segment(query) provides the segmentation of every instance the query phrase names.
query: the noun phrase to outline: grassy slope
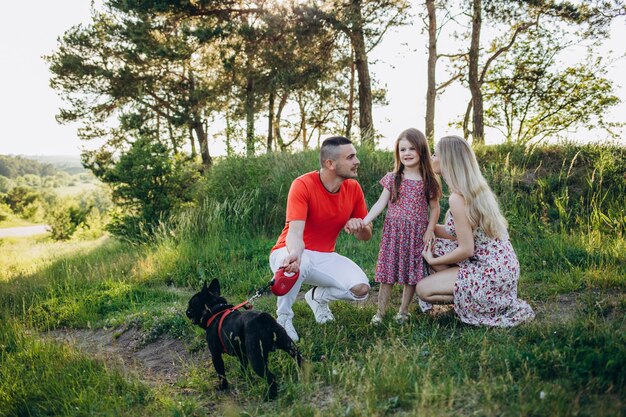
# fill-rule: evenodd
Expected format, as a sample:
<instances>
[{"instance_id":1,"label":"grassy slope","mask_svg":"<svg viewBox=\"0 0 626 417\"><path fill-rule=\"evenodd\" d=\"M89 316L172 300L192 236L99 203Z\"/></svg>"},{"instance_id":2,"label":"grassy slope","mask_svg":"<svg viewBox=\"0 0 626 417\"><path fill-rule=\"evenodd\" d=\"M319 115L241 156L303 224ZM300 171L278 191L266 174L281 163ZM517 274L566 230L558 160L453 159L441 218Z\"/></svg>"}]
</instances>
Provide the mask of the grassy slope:
<instances>
[{"instance_id":1,"label":"grassy slope","mask_svg":"<svg viewBox=\"0 0 626 417\"><path fill-rule=\"evenodd\" d=\"M575 190L599 170L582 173L584 166L568 168L578 149L566 148L553 158L537 156L542 163L539 169L533 155L515 155L516 149L487 149L481 156L499 194L510 222L512 239L523 267L519 294L538 311L535 322L510 330L475 328L463 325L449 312L433 318L417 314L408 326L398 327L387 317L387 325L375 329L367 325L375 304L335 303L336 324L316 325L305 303L295 303L295 323L302 337L300 347L309 363L299 372L285 353L274 353L270 365L283 383L279 400L268 404L262 401L265 386L258 378L239 374L236 361L228 358L227 369L234 387L228 395L215 393L215 373L203 364L193 368L174 385L147 386L138 375L127 375L68 347L38 338L37 331L65 327L75 328L137 326L147 335L146 342L163 333L188 341L191 349L204 349L200 330L190 326L183 314L186 301L198 283L198 269L220 278L231 301L242 300L268 279L267 254L282 214L280 206L271 203L271 196L243 190L244 198L205 204L204 208L183 216L176 228L170 224L153 244L132 247L107 238L92 242L51 243L41 238L0 240L0 346L0 415L204 415L211 413L230 415L445 415L625 415L626 321L626 243L623 236L623 213L606 200L604 205L582 202L580 207L562 201L565 195L586 194L622 186L603 170L605 187ZM280 162L248 164L250 169L228 183L263 181L268 171L280 170L284 177L265 186L277 201L284 200L284 184L298 170L314 167L314 157L297 155ZM373 276L379 233L371 243L356 242L342 235L338 247ZM370 203L377 195L375 180L388 166L389 154L379 153L361 159L370 160L361 175ZM524 176L542 171L537 187L527 191ZM255 308L273 312L274 297L262 297ZM231 162L233 171L241 171L244 160ZM543 207L536 194L550 192ZM252 224L260 234L243 227ZM604 200L619 198L609 194Z\"/></svg>"}]
</instances>

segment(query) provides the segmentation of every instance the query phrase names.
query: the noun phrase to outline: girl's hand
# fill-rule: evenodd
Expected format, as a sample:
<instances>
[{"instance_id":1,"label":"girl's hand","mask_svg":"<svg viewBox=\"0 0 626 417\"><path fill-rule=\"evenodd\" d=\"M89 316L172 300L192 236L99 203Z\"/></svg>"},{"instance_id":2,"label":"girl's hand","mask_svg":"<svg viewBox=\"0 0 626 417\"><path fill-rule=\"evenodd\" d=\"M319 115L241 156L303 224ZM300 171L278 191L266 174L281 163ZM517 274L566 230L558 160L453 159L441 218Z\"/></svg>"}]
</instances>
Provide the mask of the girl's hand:
<instances>
[{"instance_id":1,"label":"girl's hand","mask_svg":"<svg viewBox=\"0 0 626 417\"><path fill-rule=\"evenodd\" d=\"M435 258L432 252L433 247L434 245L434 241L430 240L424 247L422 254L423 257L428 264L433 265L433 262Z\"/></svg>"},{"instance_id":2,"label":"girl's hand","mask_svg":"<svg viewBox=\"0 0 626 417\"><path fill-rule=\"evenodd\" d=\"M349 234L354 234L359 232L362 231L365 226L366 226L363 220L364 219L354 218L350 218L344 227L344 231Z\"/></svg>"},{"instance_id":3,"label":"girl's hand","mask_svg":"<svg viewBox=\"0 0 626 417\"><path fill-rule=\"evenodd\" d=\"M435 235L435 234L433 230L427 230L424 235L423 240L425 245L431 243L431 241L434 245Z\"/></svg>"}]
</instances>

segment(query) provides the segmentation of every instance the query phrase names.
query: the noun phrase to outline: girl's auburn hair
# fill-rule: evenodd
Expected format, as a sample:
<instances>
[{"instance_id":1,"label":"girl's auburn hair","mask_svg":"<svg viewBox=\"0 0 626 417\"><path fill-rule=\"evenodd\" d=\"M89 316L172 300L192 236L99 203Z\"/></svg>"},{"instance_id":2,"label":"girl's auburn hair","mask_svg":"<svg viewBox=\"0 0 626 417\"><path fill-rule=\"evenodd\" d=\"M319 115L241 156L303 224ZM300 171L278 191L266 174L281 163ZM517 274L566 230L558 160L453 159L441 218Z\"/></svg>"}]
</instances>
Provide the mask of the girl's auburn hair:
<instances>
[{"instance_id":1,"label":"girl's auburn hair","mask_svg":"<svg viewBox=\"0 0 626 417\"><path fill-rule=\"evenodd\" d=\"M402 139L409 141L416 149L418 153L420 173L424 182L424 189L427 200L438 199L442 196L442 191L438 176L434 172L431 163L431 156L427 140L425 136L420 130L413 128L409 128L402 132L397 139L395 144L394 159L395 163L394 168L394 179L391 191L391 202L396 202L399 197L399 191L402 180L404 168L399 155L399 144Z\"/></svg>"}]
</instances>

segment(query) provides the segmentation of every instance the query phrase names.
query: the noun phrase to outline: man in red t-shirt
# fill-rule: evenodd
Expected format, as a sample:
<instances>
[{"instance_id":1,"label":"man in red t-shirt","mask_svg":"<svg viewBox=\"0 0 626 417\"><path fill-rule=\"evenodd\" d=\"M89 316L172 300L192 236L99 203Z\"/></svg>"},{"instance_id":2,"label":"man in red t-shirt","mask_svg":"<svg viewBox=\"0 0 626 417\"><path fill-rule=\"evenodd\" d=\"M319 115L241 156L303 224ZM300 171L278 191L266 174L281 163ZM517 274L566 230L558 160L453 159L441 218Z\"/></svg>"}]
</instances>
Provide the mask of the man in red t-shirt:
<instances>
[{"instance_id":1,"label":"man in red t-shirt","mask_svg":"<svg viewBox=\"0 0 626 417\"><path fill-rule=\"evenodd\" d=\"M273 272L283 267L287 273L301 272L297 281L289 293L277 299L277 320L295 342L299 339L292 322L293 315L292 306L302 285L309 284L315 286L305 294L305 300L313 311L317 322L324 323L334 319L328 305L329 301L341 299L348 300L366 300L369 290L368 280L362 269L351 260L334 252L336 240L342 229L360 240L369 240L372 235L371 225L365 226L362 219L367 215L367 209L362 189L356 180L359 161L351 141L344 137L330 137L323 142L320 151L321 170L302 175L292 182L287 201L286 224L270 254L270 266Z\"/></svg>"}]
</instances>

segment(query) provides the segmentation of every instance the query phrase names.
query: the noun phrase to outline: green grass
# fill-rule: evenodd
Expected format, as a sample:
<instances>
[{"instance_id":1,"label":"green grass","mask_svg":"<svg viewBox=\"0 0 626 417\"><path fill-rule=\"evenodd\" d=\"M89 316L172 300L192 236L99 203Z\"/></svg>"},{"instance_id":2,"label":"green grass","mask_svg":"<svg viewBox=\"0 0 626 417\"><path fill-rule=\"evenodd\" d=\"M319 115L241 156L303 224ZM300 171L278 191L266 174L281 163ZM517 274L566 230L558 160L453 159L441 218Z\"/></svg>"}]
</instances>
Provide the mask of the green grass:
<instances>
[{"instance_id":1,"label":"green grass","mask_svg":"<svg viewBox=\"0 0 626 417\"><path fill-rule=\"evenodd\" d=\"M107 237L92 241L51 242L45 237L0 240L0 415L168 415L367 416L377 415L508 416L626 416L626 243L623 232L624 209L615 190L624 190L621 150L587 148L535 149L530 153L506 147L481 149L481 159L511 223L511 237L523 269L518 292L537 312L535 321L512 329L487 329L463 325L451 311L432 317L413 312L408 326L394 325L392 318L400 298L400 288L393 289L392 306L382 326L373 329L368 323L375 310L374 302L332 304L336 322L318 326L304 301L295 303L295 325L301 337L299 344L307 364L299 370L285 352L272 353L270 365L282 385L277 401L265 402L266 385L253 373L240 373L237 360L229 357L225 362L232 389L226 393L216 392L216 372L203 361L190 361L172 382L147 377L141 365L123 369L118 363L46 337L49 331L106 330L120 333L128 327L140 332L142 345L158 347L162 336L179 341L193 358L207 356L202 330L191 325L184 315L187 300L200 285L200 277L221 279L223 291L231 302L241 302L269 280L268 254L281 225L279 219L286 195L285 185L298 171L307 172L314 154L263 157L249 161L253 174L242 175L240 195L225 191L163 225L146 245L123 243ZM359 242L342 234L337 249L356 261L373 278L381 229L379 220L372 242ZM389 153L380 152L362 156L367 165L360 176L369 199L377 194L377 175L389 169ZM602 185L579 189L579 182L599 173L597 158L605 158L607 153L617 155L618 168L604 168ZM247 162L239 159L218 165L231 181ZM254 307L274 314L276 298L264 295ZM220 177L207 179L206 192L220 187ZM536 170L546 181L528 183L525 177ZM252 191L263 183L275 194ZM551 211L560 195L562 208ZM549 193L549 205L540 203Z\"/></svg>"},{"instance_id":2,"label":"green grass","mask_svg":"<svg viewBox=\"0 0 626 417\"><path fill-rule=\"evenodd\" d=\"M9 215L5 220L1 221L0 222L0 228L9 228L16 227L29 226L37 224L27 220L18 217L13 215Z\"/></svg>"},{"instance_id":3,"label":"green grass","mask_svg":"<svg viewBox=\"0 0 626 417\"><path fill-rule=\"evenodd\" d=\"M0 357L0 378L4 381L0 386L0 415L12 416L41 415L118 415L141 416L153 408L154 395L149 388L136 379L128 378L118 370L108 369L103 362L83 355L68 347L55 343L44 341L25 333L20 326L3 320L0 326L0 342L3 348Z\"/></svg>"},{"instance_id":4,"label":"green grass","mask_svg":"<svg viewBox=\"0 0 626 417\"><path fill-rule=\"evenodd\" d=\"M77 182L73 185L69 185L56 188L42 188L42 191L46 191L54 193L60 197L77 196L83 193L97 190L101 188L101 184L95 181L93 182Z\"/></svg>"}]
</instances>

